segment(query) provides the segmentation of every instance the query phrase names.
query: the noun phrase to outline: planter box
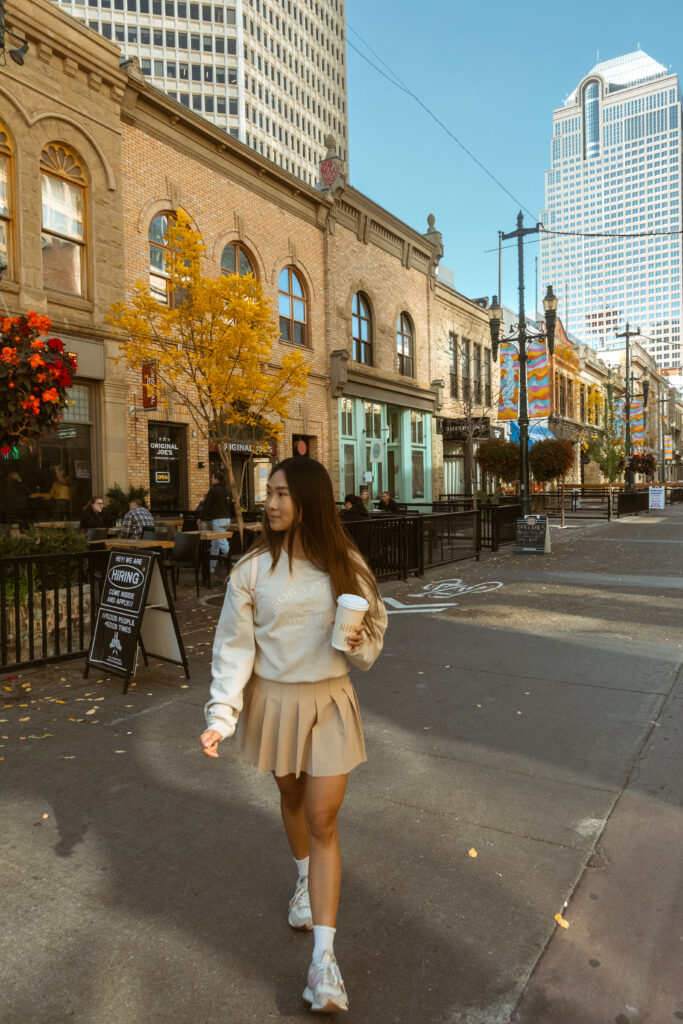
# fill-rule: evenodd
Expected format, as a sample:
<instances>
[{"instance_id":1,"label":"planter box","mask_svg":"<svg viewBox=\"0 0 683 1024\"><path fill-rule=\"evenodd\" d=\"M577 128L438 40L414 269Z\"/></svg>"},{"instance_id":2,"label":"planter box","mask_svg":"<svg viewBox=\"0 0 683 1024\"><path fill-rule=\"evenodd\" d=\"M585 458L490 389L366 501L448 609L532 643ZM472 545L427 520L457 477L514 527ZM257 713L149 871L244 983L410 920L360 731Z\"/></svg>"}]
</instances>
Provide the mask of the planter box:
<instances>
[{"instance_id":1,"label":"planter box","mask_svg":"<svg viewBox=\"0 0 683 1024\"><path fill-rule=\"evenodd\" d=\"M25 597L19 609L19 628L22 649L28 649L29 635L33 632L34 648L42 645L44 628L48 636L54 635L58 623L59 632L66 634L70 603L71 625L72 634L78 634L80 623L79 595L78 590L72 590L70 596L66 588L57 590L57 608L55 612L55 591L48 591L45 595L45 620L43 620L42 592L34 592L32 622L29 616L29 602ZM5 619L5 635L8 646L14 646L16 635L16 616L13 602L8 601ZM88 636L91 611L91 589L89 584L85 584L82 589L83 621L84 635Z\"/></svg>"}]
</instances>

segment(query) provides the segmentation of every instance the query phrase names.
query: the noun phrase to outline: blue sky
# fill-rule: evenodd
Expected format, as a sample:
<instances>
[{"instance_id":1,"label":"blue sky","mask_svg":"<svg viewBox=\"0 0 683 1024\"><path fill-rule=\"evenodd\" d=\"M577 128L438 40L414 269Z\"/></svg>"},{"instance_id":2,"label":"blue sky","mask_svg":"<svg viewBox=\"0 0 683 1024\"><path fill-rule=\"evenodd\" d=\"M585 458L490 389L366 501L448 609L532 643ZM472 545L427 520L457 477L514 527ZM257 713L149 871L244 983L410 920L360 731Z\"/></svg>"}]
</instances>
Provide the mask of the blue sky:
<instances>
[{"instance_id":1,"label":"blue sky","mask_svg":"<svg viewBox=\"0 0 683 1024\"><path fill-rule=\"evenodd\" d=\"M525 225L533 225L544 205L544 173L548 168L553 112L596 62L640 49L683 76L683 3L679 0L651 0L647 5L629 0L613 5L577 0L571 5L525 0L480 0L479 5L451 0L347 0L350 149L351 184L419 231L427 231L427 215L432 212L444 238L444 264L454 271L457 290L473 298L497 291L498 230L512 231L521 204L535 216L525 213ZM351 43L386 72L366 43L501 182L516 198L508 197L413 100L383 78L356 53ZM518 303L516 249L503 252L503 300L514 307ZM535 283L534 258L540 249L536 243L525 246L526 308L533 309Z\"/></svg>"}]
</instances>

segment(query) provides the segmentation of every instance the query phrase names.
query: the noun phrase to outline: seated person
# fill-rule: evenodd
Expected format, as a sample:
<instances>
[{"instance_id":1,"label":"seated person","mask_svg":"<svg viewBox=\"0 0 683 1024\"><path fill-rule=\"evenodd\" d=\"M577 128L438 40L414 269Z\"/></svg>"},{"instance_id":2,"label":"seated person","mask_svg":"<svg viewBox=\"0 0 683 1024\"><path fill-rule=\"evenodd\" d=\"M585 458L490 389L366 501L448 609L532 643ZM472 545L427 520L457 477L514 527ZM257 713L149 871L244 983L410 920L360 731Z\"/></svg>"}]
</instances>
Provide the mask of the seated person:
<instances>
[{"instance_id":1,"label":"seated person","mask_svg":"<svg viewBox=\"0 0 683 1024\"><path fill-rule=\"evenodd\" d=\"M395 515L401 514L397 503L390 495L389 491L382 491L380 502L378 506L379 511Z\"/></svg>"},{"instance_id":2,"label":"seated person","mask_svg":"<svg viewBox=\"0 0 683 1024\"><path fill-rule=\"evenodd\" d=\"M342 522L352 522L366 520L369 518L369 514L361 498L353 494L346 494L344 501L344 508L341 513Z\"/></svg>"},{"instance_id":3,"label":"seated person","mask_svg":"<svg viewBox=\"0 0 683 1024\"><path fill-rule=\"evenodd\" d=\"M368 513L374 509L374 504L370 495L369 487L366 485L362 485L359 490L359 494L360 500Z\"/></svg>"},{"instance_id":4,"label":"seated person","mask_svg":"<svg viewBox=\"0 0 683 1024\"><path fill-rule=\"evenodd\" d=\"M85 531L96 528L100 529L107 528L111 525L111 517L108 511L104 507L104 499L100 496L93 496L83 510L79 525L79 529Z\"/></svg>"},{"instance_id":5,"label":"seated person","mask_svg":"<svg viewBox=\"0 0 683 1024\"><path fill-rule=\"evenodd\" d=\"M125 515L119 537L123 538L140 539L144 529L154 529L155 525L154 520L150 511L145 505L143 499L132 499L129 505L129 512Z\"/></svg>"}]
</instances>

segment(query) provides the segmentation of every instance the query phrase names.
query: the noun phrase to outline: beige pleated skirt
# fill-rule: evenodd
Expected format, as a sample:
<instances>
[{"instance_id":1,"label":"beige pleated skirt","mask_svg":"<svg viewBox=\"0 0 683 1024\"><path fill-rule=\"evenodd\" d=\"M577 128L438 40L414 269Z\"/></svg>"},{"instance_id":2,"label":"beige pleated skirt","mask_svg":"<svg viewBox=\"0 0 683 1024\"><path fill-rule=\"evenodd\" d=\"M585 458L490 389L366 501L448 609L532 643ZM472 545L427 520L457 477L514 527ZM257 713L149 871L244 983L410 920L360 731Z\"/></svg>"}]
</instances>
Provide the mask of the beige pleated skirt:
<instances>
[{"instance_id":1,"label":"beige pleated skirt","mask_svg":"<svg viewBox=\"0 0 683 1024\"><path fill-rule=\"evenodd\" d=\"M244 757L261 771L272 771L277 776L306 773L314 777L346 774L367 759L359 706L354 688L348 676L344 676L315 682L285 683L264 679L254 675L247 685L237 731L238 743Z\"/></svg>"}]
</instances>

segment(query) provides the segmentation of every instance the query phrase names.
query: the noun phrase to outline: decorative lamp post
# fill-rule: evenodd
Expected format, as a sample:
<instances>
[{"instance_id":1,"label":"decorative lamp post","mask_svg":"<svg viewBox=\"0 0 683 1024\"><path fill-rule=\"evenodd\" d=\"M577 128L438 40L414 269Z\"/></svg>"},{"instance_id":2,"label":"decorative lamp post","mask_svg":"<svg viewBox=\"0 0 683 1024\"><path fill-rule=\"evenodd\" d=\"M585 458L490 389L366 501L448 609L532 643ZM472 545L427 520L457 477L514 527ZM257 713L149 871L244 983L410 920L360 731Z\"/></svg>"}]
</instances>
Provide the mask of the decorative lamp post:
<instances>
[{"instance_id":1,"label":"decorative lamp post","mask_svg":"<svg viewBox=\"0 0 683 1024\"><path fill-rule=\"evenodd\" d=\"M523 516L530 513L528 453L528 433L529 427L526 366L528 342L546 339L549 353L553 354L558 302L551 285L548 285L543 301L546 331L531 331L526 321L524 302L524 266L523 239L525 235L538 232L541 224L531 228L523 228L523 216L520 211L517 218L517 230L500 236L505 240L516 237L518 245L519 305L519 323L513 325L508 337L501 337L503 322L502 309L498 301L498 296L494 296L488 312L492 349L492 359L497 360L499 343L514 344L519 354L519 411L518 415L520 446L520 497Z\"/></svg>"}]
</instances>

